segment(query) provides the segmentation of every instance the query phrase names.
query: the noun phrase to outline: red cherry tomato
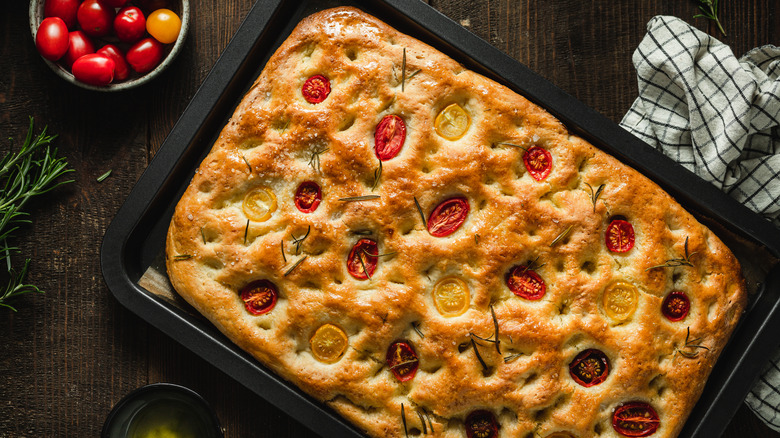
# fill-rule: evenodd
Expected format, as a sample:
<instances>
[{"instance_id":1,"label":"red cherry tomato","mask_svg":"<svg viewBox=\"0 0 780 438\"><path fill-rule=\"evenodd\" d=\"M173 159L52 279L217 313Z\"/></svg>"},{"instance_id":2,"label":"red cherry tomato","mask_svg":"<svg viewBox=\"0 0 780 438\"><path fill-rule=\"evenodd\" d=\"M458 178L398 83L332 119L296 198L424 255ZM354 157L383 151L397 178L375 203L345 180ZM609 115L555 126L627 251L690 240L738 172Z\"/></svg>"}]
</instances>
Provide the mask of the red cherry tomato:
<instances>
[{"instance_id":1,"label":"red cherry tomato","mask_svg":"<svg viewBox=\"0 0 780 438\"><path fill-rule=\"evenodd\" d=\"M55 17L51 17L43 19L36 33L36 47L41 56L51 61L55 61L61 58L67 53L69 44L68 31L66 24L61 18Z\"/></svg>"},{"instance_id":2,"label":"red cherry tomato","mask_svg":"<svg viewBox=\"0 0 780 438\"><path fill-rule=\"evenodd\" d=\"M506 283L508 287L515 295L528 300L537 300L542 298L546 292L546 285L544 281L535 271L524 265L519 265L512 268L506 277Z\"/></svg>"},{"instance_id":3,"label":"red cherry tomato","mask_svg":"<svg viewBox=\"0 0 780 438\"><path fill-rule=\"evenodd\" d=\"M609 373L609 361L606 355L602 351L595 349L588 349L578 354L569 365L570 373L571 377L579 384L585 387L589 387L597 385L603 382L607 377Z\"/></svg>"},{"instance_id":4,"label":"red cherry tomato","mask_svg":"<svg viewBox=\"0 0 780 438\"><path fill-rule=\"evenodd\" d=\"M389 368L392 373L399 381L404 382L411 380L415 375L419 364L418 357L410 343L405 341L396 341L389 346L386 355L386 361Z\"/></svg>"},{"instance_id":5,"label":"red cherry tomato","mask_svg":"<svg viewBox=\"0 0 780 438\"><path fill-rule=\"evenodd\" d=\"M471 413L466 417L465 425L467 438L498 438L498 423L493 413L485 410L479 410Z\"/></svg>"},{"instance_id":6,"label":"red cherry tomato","mask_svg":"<svg viewBox=\"0 0 780 438\"><path fill-rule=\"evenodd\" d=\"M623 404L616 408L613 414L612 424L614 429L619 433L625 436L632 437L646 437L654 434L660 425L660 421L657 412L648 403L636 401Z\"/></svg>"},{"instance_id":7,"label":"red cherry tomato","mask_svg":"<svg viewBox=\"0 0 780 438\"><path fill-rule=\"evenodd\" d=\"M615 219L609 224L605 234L606 245L610 252L625 253L634 247L635 237L633 226L625 220L619 219Z\"/></svg>"},{"instance_id":8,"label":"red cherry tomato","mask_svg":"<svg viewBox=\"0 0 780 438\"><path fill-rule=\"evenodd\" d=\"M355 244L350 253L347 262L348 271L353 277L359 280L364 280L369 278L376 270L378 258L378 246L376 241L368 238L362 238Z\"/></svg>"},{"instance_id":9,"label":"red cherry tomato","mask_svg":"<svg viewBox=\"0 0 780 438\"><path fill-rule=\"evenodd\" d=\"M404 144L406 135L406 127L404 121L399 116L393 115L385 115L375 129L375 149L377 157L381 160L385 161L397 156Z\"/></svg>"},{"instance_id":10,"label":"red cherry tomato","mask_svg":"<svg viewBox=\"0 0 780 438\"><path fill-rule=\"evenodd\" d=\"M435 237L445 237L455 232L464 222L469 212L470 208L468 201L465 197L455 197L446 200L441 203L433 210L428 219L427 223L427 227L430 234Z\"/></svg>"},{"instance_id":11,"label":"red cherry tomato","mask_svg":"<svg viewBox=\"0 0 780 438\"><path fill-rule=\"evenodd\" d=\"M134 71L141 73L145 73L151 71L160 63L163 53L163 45L153 38L147 37L138 42L129 49L126 55L126 59Z\"/></svg>"},{"instance_id":12,"label":"red cherry tomato","mask_svg":"<svg viewBox=\"0 0 780 438\"><path fill-rule=\"evenodd\" d=\"M77 59L87 54L95 53L95 48L90 38L85 35L81 30L70 32L68 36L69 42L68 49L63 59L64 63L70 68Z\"/></svg>"},{"instance_id":13,"label":"red cherry tomato","mask_svg":"<svg viewBox=\"0 0 780 438\"><path fill-rule=\"evenodd\" d=\"M543 148L536 146L531 146L523 155L524 165L534 180L538 181L542 181L551 173L552 167L552 157L549 151Z\"/></svg>"},{"instance_id":14,"label":"red cherry tomato","mask_svg":"<svg viewBox=\"0 0 780 438\"><path fill-rule=\"evenodd\" d=\"M72 72L76 79L87 84L99 86L105 86L112 82L114 75L115 62L110 58L102 54L94 53L85 55L79 58L73 63Z\"/></svg>"},{"instance_id":15,"label":"red cherry tomato","mask_svg":"<svg viewBox=\"0 0 780 438\"><path fill-rule=\"evenodd\" d=\"M674 322L683 320L688 315L690 308L690 300L684 292L678 291L671 291L665 298L662 303L662 312L667 319Z\"/></svg>"},{"instance_id":16,"label":"red cherry tomato","mask_svg":"<svg viewBox=\"0 0 780 438\"><path fill-rule=\"evenodd\" d=\"M112 7L117 8L124 6L127 2L129 0L103 0L105 3Z\"/></svg>"},{"instance_id":17,"label":"red cherry tomato","mask_svg":"<svg viewBox=\"0 0 780 438\"><path fill-rule=\"evenodd\" d=\"M128 42L134 42L140 39L144 35L146 27L146 20L142 11L138 8L134 6L129 6L120 10L114 19L113 25L115 34L121 41Z\"/></svg>"},{"instance_id":18,"label":"red cherry tomato","mask_svg":"<svg viewBox=\"0 0 780 438\"><path fill-rule=\"evenodd\" d=\"M68 28L69 29L74 29L77 24L77 11L79 7L79 0L46 0L44 6L44 17L57 17L63 20Z\"/></svg>"},{"instance_id":19,"label":"red cherry tomato","mask_svg":"<svg viewBox=\"0 0 780 438\"><path fill-rule=\"evenodd\" d=\"M77 14L78 23L83 31L88 35L94 37L101 37L107 35L111 32L115 14L115 10L101 0L85 0L79 7Z\"/></svg>"},{"instance_id":20,"label":"red cherry tomato","mask_svg":"<svg viewBox=\"0 0 780 438\"><path fill-rule=\"evenodd\" d=\"M330 81L325 76L319 75L315 75L306 80L302 88L302 93L304 97L309 103L316 104L325 100L331 91Z\"/></svg>"},{"instance_id":21,"label":"red cherry tomato","mask_svg":"<svg viewBox=\"0 0 780 438\"><path fill-rule=\"evenodd\" d=\"M120 49L111 44L107 44L97 51L97 53L102 54L112 59L115 63L114 78L115 82L123 81L129 77L129 67Z\"/></svg>"},{"instance_id":22,"label":"red cherry tomato","mask_svg":"<svg viewBox=\"0 0 780 438\"><path fill-rule=\"evenodd\" d=\"M295 194L295 205L302 213L310 213L316 210L320 203L322 198L320 186L316 183L312 181L307 181L300 184Z\"/></svg>"},{"instance_id":23,"label":"red cherry tomato","mask_svg":"<svg viewBox=\"0 0 780 438\"><path fill-rule=\"evenodd\" d=\"M270 312L275 306L278 296L278 291L274 284L267 280L258 280L250 283L241 289L240 296L245 305L246 310L253 315L261 315Z\"/></svg>"}]
</instances>

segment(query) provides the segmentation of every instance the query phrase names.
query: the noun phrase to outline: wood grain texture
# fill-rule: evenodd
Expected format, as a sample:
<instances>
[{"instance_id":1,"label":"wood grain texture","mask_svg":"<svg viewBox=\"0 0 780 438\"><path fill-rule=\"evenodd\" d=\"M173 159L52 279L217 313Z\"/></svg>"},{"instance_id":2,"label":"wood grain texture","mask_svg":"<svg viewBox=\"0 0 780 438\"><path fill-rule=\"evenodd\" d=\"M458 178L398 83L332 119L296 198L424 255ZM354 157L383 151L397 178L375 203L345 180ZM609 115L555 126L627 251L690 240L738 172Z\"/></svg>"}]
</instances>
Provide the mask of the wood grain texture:
<instances>
[{"instance_id":1,"label":"wood grain texture","mask_svg":"<svg viewBox=\"0 0 780 438\"><path fill-rule=\"evenodd\" d=\"M307 429L119 305L103 282L99 262L99 248L105 229L253 4L250 0L191 0L191 28L182 53L170 69L154 82L132 93L101 94L69 86L51 72L36 53L27 22L27 1L7 1L0 19L0 153L10 150L6 137L13 136L19 145L26 130L29 116L59 135L56 144L72 165L75 182L28 204L34 223L20 230L22 255L34 258L29 279L47 292L15 300L18 314L0 308L0 437L97 437L107 412L124 394L143 384L162 381L180 383L201 393L216 409L229 437L311 437ZM644 35L648 19L659 14L678 16L725 41L738 56L759 45L780 42L780 4L775 0L723 1L721 14L728 37L722 37L707 20L692 18L698 12L694 0L488 0L470 3L460 0L431 0L427 3L616 122L620 120L637 95L636 79L630 56ZM743 404L723 437L780 437L768 429ZM94 179L112 168L113 174L100 184Z\"/></svg>"}]
</instances>

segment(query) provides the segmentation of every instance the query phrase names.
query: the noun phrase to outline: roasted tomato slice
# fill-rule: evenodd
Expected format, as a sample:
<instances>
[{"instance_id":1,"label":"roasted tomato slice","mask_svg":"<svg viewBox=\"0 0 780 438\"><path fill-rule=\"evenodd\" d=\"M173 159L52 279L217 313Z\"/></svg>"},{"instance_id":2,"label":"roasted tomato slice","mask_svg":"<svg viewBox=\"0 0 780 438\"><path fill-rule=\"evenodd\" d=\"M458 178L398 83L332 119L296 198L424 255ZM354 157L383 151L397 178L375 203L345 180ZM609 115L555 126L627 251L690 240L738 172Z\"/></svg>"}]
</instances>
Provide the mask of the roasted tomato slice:
<instances>
[{"instance_id":1,"label":"roasted tomato slice","mask_svg":"<svg viewBox=\"0 0 780 438\"><path fill-rule=\"evenodd\" d=\"M467 284L461 279L454 277L448 277L439 281L435 286L433 290L433 300L436 308L442 316L451 317L462 315L468 308L470 303L470 293Z\"/></svg>"},{"instance_id":2,"label":"roasted tomato slice","mask_svg":"<svg viewBox=\"0 0 780 438\"><path fill-rule=\"evenodd\" d=\"M262 222L268 220L277 208L277 199L274 193L270 188L263 186L258 186L247 193L244 198L242 205L243 213L251 220L258 222Z\"/></svg>"},{"instance_id":3,"label":"roasted tomato slice","mask_svg":"<svg viewBox=\"0 0 780 438\"><path fill-rule=\"evenodd\" d=\"M638 305L639 293L637 289L633 284L623 281L618 281L611 284L605 289L602 302L604 311L609 318L618 324L631 318L635 311Z\"/></svg>"},{"instance_id":4,"label":"roasted tomato slice","mask_svg":"<svg viewBox=\"0 0 780 438\"><path fill-rule=\"evenodd\" d=\"M614 429L622 435L630 437L646 437L654 434L660 425L660 421L657 412L648 403L636 401L623 404L617 407L613 414L612 424Z\"/></svg>"},{"instance_id":5,"label":"roasted tomato slice","mask_svg":"<svg viewBox=\"0 0 780 438\"><path fill-rule=\"evenodd\" d=\"M378 245L376 241L368 238L362 238L354 245L349 255L347 262L348 272L355 278L361 280L368 279L376 270L378 258Z\"/></svg>"},{"instance_id":6,"label":"roasted tomato slice","mask_svg":"<svg viewBox=\"0 0 780 438\"><path fill-rule=\"evenodd\" d=\"M406 136L406 129L405 122L399 116L393 115L385 115L375 129L375 149L377 157L383 161L388 160L397 156L404 144Z\"/></svg>"},{"instance_id":7,"label":"roasted tomato slice","mask_svg":"<svg viewBox=\"0 0 780 438\"><path fill-rule=\"evenodd\" d=\"M411 380L415 375L419 365L418 357L410 343L406 341L396 341L389 346L386 355L386 361L389 368L392 373L399 381L404 382Z\"/></svg>"},{"instance_id":8,"label":"roasted tomato slice","mask_svg":"<svg viewBox=\"0 0 780 438\"><path fill-rule=\"evenodd\" d=\"M261 315L270 312L274 307L277 301L278 295L278 291L274 284L267 280L258 280L250 283L240 290L240 296L245 305L247 311L255 315Z\"/></svg>"},{"instance_id":9,"label":"roasted tomato slice","mask_svg":"<svg viewBox=\"0 0 780 438\"><path fill-rule=\"evenodd\" d=\"M453 103L444 108L437 116L435 120L435 129L438 134L448 140L456 140L461 138L467 131L470 125L470 116L460 105Z\"/></svg>"},{"instance_id":10,"label":"roasted tomato slice","mask_svg":"<svg viewBox=\"0 0 780 438\"><path fill-rule=\"evenodd\" d=\"M671 291L665 298L662 303L662 312L667 319L674 322L683 320L688 315L690 308L690 300L684 292L678 291Z\"/></svg>"},{"instance_id":11,"label":"roasted tomato slice","mask_svg":"<svg viewBox=\"0 0 780 438\"><path fill-rule=\"evenodd\" d=\"M441 203L433 210L428 219L427 224L428 230L431 235L435 237L445 237L455 232L464 222L470 210L468 200L464 197L456 197L445 200Z\"/></svg>"},{"instance_id":12,"label":"roasted tomato slice","mask_svg":"<svg viewBox=\"0 0 780 438\"><path fill-rule=\"evenodd\" d=\"M498 423L493 413L485 410L478 410L469 414L466 419L465 424L467 438L494 438L498 437Z\"/></svg>"},{"instance_id":13,"label":"roasted tomato slice","mask_svg":"<svg viewBox=\"0 0 780 438\"><path fill-rule=\"evenodd\" d=\"M314 75L306 80L302 88L302 93L305 99L310 103L317 104L325 100L331 91L330 81L324 75Z\"/></svg>"},{"instance_id":14,"label":"roasted tomato slice","mask_svg":"<svg viewBox=\"0 0 780 438\"><path fill-rule=\"evenodd\" d=\"M549 151L541 147L533 146L523 153L523 161L526 168L533 179L537 181L542 181L551 173L552 167L552 156Z\"/></svg>"},{"instance_id":15,"label":"roasted tomato slice","mask_svg":"<svg viewBox=\"0 0 780 438\"><path fill-rule=\"evenodd\" d=\"M536 300L540 299L545 295L546 289L546 285L544 281L535 271L524 265L519 265L512 268L506 277L506 283L510 290L516 295L522 298L530 300Z\"/></svg>"},{"instance_id":16,"label":"roasted tomato slice","mask_svg":"<svg viewBox=\"0 0 780 438\"><path fill-rule=\"evenodd\" d=\"M300 184L295 194L295 205L302 213L310 213L316 210L321 202L322 196L320 186L316 183L312 181L307 181Z\"/></svg>"},{"instance_id":17,"label":"roasted tomato slice","mask_svg":"<svg viewBox=\"0 0 780 438\"><path fill-rule=\"evenodd\" d=\"M315 358L321 362L326 363L335 363L343 356L348 346L348 338L345 332L339 327L330 323L326 323L318 328L310 340L310 347Z\"/></svg>"},{"instance_id":18,"label":"roasted tomato slice","mask_svg":"<svg viewBox=\"0 0 780 438\"><path fill-rule=\"evenodd\" d=\"M569 365L570 375L577 383L585 387L589 387L597 385L603 382L608 376L610 367L608 358L603 352L597 349L588 349L578 354Z\"/></svg>"},{"instance_id":19,"label":"roasted tomato slice","mask_svg":"<svg viewBox=\"0 0 780 438\"><path fill-rule=\"evenodd\" d=\"M623 253L628 251L633 248L635 241L635 236L633 226L628 221L620 219L615 219L608 225L605 237L607 248L612 252Z\"/></svg>"}]
</instances>

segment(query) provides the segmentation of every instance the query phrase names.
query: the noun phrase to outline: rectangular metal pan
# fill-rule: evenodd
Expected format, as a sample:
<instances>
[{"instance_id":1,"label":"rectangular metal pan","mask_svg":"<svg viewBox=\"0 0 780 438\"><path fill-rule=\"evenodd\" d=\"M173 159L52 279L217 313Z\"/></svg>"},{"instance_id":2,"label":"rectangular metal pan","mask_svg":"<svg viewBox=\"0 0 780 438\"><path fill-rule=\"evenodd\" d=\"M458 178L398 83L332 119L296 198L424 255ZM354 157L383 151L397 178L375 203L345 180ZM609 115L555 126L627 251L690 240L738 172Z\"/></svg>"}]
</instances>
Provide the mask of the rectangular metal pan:
<instances>
[{"instance_id":1,"label":"rectangular metal pan","mask_svg":"<svg viewBox=\"0 0 780 438\"><path fill-rule=\"evenodd\" d=\"M681 435L688 437L712 437L721 435L776 346L775 333L780 332L780 231L767 221L708 184L497 49L418 0L258 0L192 100L108 228L101 249L102 270L107 285L120 303L218 368L324 437L364 437L360 431L289 383L276 376L230 342L210 324L184 307L158 296L137 285L140 278L164 251L165 235L175 204L222 128L271 55L303 17L320 10L341 5L356 6L408 34L435 47L475 71L500 82L548 110L576 133L654 180L721 237L739 257L752 291L748 310L712 372L706 387Z\"/></svg>"}]
</instances>

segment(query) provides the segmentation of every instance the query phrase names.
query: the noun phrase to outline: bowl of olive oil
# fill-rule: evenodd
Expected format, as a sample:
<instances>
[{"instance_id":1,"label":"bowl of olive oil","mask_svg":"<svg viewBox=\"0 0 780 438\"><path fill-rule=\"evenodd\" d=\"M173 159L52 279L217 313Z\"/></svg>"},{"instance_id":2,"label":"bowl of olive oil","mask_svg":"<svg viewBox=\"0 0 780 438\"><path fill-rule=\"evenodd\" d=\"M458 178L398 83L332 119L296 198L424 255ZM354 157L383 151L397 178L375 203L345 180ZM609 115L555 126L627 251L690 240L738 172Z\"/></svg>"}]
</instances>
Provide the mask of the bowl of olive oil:
<instances>
[{"instance_id":1,"label":"bowl of olive oil","mask_svg":"<svg viewBox=\"0 0 780 438\"><path fill-rule=\"evenodd\" d=\"M156 383L139 388L130 393L118 402L109 414L103 427L101 438L223 438L224 434L214 411L199 394L183 386L166 383Z\"/></svg>"}]
</instances>

